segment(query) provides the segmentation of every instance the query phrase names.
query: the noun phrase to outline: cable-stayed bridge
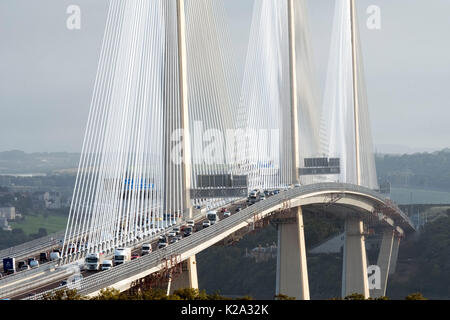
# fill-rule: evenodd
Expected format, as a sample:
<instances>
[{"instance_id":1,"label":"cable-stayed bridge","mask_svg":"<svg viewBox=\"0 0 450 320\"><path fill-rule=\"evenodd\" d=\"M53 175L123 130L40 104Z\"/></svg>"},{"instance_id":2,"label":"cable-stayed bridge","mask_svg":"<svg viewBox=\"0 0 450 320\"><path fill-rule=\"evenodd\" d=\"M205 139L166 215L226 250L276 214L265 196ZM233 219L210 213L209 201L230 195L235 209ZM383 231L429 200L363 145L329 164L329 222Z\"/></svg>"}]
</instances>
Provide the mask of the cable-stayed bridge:
<instances>
[{"instance_id":1,"label":"cable-stayed bridge","mask_svg":"<svg viewBox=\"0 0 450 320\"><path fill-rule=\"evenodd\" d=\"M345 219L345 235L342 295L361 293L367 297L384 295L389 272L398 251L399 239L414 229L408 217L394 204L378 193L362 58L354 0L337 0L336 4L327 82L322 107L316 92L305 0L263 0L255 2L243 82L239 83L232 42L227 30L223 0L111 0L97 75L71 207L60 260L0 280L0 296L17 298L29 292L44 291L51 284L71 274L88 253L100 253L111 257L117 248L137 248L189 220L205 220L205 211L217 209L245 199L252 190L273 195L242 210L208 228L146 256L84 278L79 285L80 294L94 295L107 286L127 290L140 280L164 269L171 270L182 264L184 268L180 276L169 283L169 291L179 287L198 287L195 254L260 220L270 219L278 228L277 293L309 300L309 288L302 211L328 211ZM367 225L375 226L383 237L378 263L381 273L381 288L369 290L367 263L364 239ZM43 297L39 292L34 299Z\"/></svg>"}]
</instances>

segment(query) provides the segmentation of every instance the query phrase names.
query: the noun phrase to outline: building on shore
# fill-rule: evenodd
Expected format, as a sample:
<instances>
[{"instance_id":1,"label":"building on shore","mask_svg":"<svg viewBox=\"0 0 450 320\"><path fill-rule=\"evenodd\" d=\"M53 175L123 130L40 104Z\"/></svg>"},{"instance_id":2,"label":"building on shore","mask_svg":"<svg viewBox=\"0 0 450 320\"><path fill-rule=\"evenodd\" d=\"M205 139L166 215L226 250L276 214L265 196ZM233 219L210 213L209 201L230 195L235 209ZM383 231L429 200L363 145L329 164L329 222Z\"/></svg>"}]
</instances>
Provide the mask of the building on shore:
<instances>
[{"instance_id":1,"label":"building on shore","mask_svg":"<svg viewBox=\"0 0 450 320\"><path fill-rule=\"evenodd\" d=\"M15 207L0 207L0 218L4 218L8 220L15 220L16 218L16 212Z\"/></svg>"}]
</instances>

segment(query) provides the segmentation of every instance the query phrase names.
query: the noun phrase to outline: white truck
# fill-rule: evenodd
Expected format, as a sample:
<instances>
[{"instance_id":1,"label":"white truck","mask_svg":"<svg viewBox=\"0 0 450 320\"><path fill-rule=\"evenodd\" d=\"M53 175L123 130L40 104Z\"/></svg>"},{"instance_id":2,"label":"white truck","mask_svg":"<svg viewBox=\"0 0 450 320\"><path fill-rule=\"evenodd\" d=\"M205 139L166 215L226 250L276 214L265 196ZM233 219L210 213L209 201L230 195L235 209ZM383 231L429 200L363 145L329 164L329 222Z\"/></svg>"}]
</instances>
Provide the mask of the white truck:
<instances>
[{"instance_id":1,"label":"white truck","mask_svg":"<svg viewBox=\"0 0 450 320\"><path fill-rule=\"evenodd\" d=\"M86 270L91 271L96 271L100 270L101 265L103 261L104 256L100 253L91 253L87 255L85 259L85 266Z\"/></svg>"},{"instance_id":2,"label":"white truck","mask_svg":"<svg viewBox=\"0 0 450 320\"><path fill-rule=\"evenodd\" d=\"M131 248L117 248L119 249L115 249L114 254L113 260L114 266L116 266L129 261L131 260Z\"/></svg>"},{"instance_id":3,"label":"white truck","mask_svg":"<svg viewBox=\"0 0 450 320\"><path fill-rule=\"evenodd\" d=\"M211 226L212 225L213 225L219 221L219 217L217 213L217 211L209 211L207 214L207 218L209 221Z\"/></svg>"}]
</instances>

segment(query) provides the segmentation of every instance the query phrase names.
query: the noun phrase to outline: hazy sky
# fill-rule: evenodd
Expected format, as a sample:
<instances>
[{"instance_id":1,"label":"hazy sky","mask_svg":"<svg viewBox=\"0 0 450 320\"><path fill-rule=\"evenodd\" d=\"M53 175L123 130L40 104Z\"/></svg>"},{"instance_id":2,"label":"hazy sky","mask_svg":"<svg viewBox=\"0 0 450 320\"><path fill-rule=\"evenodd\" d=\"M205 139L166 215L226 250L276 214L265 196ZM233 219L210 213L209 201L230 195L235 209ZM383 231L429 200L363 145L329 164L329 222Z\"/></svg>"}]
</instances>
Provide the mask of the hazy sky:
<instances>
[{"instance_id":1,"label":"hazy sky","mask_svg":"<svg viewBox=\"0 0 450 320\"><path fill-rule=\"evenodd\" d=\"M81 148L92 94L107 11L107 0L0 0L0 151L18 149L29 152L44 151L64 151L79 152ZM374 143L378 151L390 151L397 144L399 152L430 150L450 147L450 0L357 0L362 45ZM334 4L334 0L309 0L308 5L319 86L323 87L328 59ZM243 66L252 14L253 0L225 0L228 12L232 37L237 45L240 71ZM72 4L80 5L82 12L81 30L71 31L66 28L66 8ZM369 30L366 26L367 15L366 10L371 4L381 7L381 30Z\"/></svg>"}]
</instances>

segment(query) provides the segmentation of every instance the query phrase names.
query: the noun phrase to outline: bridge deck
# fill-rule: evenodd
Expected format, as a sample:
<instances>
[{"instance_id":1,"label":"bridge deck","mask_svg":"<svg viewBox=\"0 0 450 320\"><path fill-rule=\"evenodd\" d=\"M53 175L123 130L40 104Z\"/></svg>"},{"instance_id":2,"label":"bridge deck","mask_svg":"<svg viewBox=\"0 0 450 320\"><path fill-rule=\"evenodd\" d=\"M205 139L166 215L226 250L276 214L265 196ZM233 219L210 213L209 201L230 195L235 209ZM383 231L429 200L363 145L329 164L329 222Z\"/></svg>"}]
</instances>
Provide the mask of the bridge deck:
<instances>
[{"instance_id":1,"label":"bridge deck","mask_svg":"<svg viewBox=\"0 0 450 320\"><path fill-rule=\"evenodd\" d=\"M79 285L79 293L83 295L94 295L104 288L113 286L122 290L126 290L132 282L147 275L160 270L165 267L165 261L170 261L172 257L180 257L181 261L193 255L198 253L244 227L255 221L256 217L260 219L275 210L283 209L287 202L298 198L330 193L340 193L355 194L372 200L374 205L387 202L385 198L374 191L361 187L352 185L331 183L325 183L300 187L291 189L257 203L231 216L208 228L201 230L186 238L163 249L157 250L150 254L107 271L100 272L82 280ZM407 233L414 230L413 223L399 210L397 216L393 216L394 220L402 222L401 225ZM29 298L30 299L42 299L43 293Z\"/></svg>"}]
</instances>

